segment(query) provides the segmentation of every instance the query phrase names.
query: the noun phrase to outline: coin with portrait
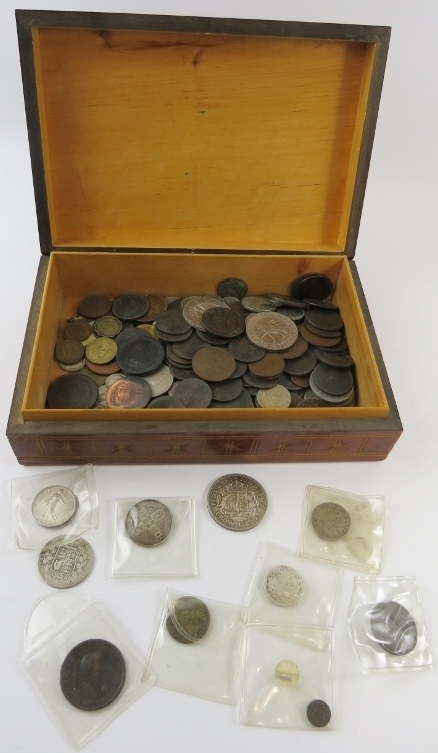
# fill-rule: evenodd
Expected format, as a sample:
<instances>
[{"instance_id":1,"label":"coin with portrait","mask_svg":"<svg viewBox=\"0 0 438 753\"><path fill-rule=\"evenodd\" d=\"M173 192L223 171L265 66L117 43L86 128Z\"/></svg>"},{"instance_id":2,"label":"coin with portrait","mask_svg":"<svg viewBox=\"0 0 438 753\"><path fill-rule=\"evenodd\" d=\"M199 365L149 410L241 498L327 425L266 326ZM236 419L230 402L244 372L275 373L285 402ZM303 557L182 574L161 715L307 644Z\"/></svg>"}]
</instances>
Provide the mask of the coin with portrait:
<instances>
[{"instance_id":1,"label":"coin with portrait","mask_svg":"<svg viewBox=\"0 0 438 753\"><path fill-rule=\"evenodd\" d=\"M64 486L58 485L52 485L41 490L35 497L32 503L31 512L36 522L45 527L55 527L63 525L71 519L75 513L77 508L77 499L71 490Z\"/></svg>"},{"instance_id":2,"label":"coin with portrait","mask_svg":"<svg viewBox=\"0 0 438 753\"><path fill-rule=\"evenodd\" d=\"M126 674L126 665L123 655L115 645L108 641L97 638L92 638L79 643L70 650L63 661L60 671L60 687L67 701L77 708L86 711L95 711L106 707L113 703L120 694L124 686Z\"/></svg>"},{"instance_id":3,"label":"coin with portrait","mask_svg":"<svg viewBox=\"0 0 438 753\"><path fill-rule=\"evenodd\" d=\"M115 409L126 408L142 408L147 405L151 397L151 389L148 383L140 377L127 376L116 381L107 388L106 399L109 408Z\"/></svg>"}]
</instances>

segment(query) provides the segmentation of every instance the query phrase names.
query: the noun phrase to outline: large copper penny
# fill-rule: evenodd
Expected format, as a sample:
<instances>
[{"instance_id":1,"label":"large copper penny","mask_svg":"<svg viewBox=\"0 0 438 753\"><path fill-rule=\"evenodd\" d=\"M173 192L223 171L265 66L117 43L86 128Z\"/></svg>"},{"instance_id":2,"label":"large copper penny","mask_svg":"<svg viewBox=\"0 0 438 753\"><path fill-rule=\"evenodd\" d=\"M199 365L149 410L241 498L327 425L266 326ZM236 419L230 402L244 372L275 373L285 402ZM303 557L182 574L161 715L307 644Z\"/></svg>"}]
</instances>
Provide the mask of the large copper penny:
<instances>
[{"instance_id":1,"label":"large copper penny","mask_svg":"<svg viewBox=\"0 0 438 753\"><path fill-rule=\"evenodd\" d=\"M95 319L108 314L111 309L111 301L107 297L99 295L93 295L95 296L90 296L83 300L78 306L78 313L90 319Z\"/></svg>"},{"instance_id":2,"label":"large copper penny","mask_svg":"<svg viewBox=\"0 0 438 753\"><path fill-rule=\"evenodd\" d=\"M117 409L126 408L142 408L146 406L151 397L151 389L148 383L140 377L129 376L115 382L109 387L105 397L109 408Z\"/></svg>"},{"instance_id":3,"label":"large copper penny","mask_svg":"<svg viewBox=\"0 0 438 753\"><path fill-rule=\"evenodd\" d=\"M60 683L62 692L67 700L76 708L86 711L94 711L104 708L114 702L121 692L125 681L126 673L126 663L120 651L114 644L102 639L94 638L81 642L69 651L62 664L60 672Z\"/></svg>"},{"instance_id":4,"label":"large copper penny","mask_svg":"<svg viewBox=\"0 0 438 753\"><path fill-rule=\"evenodd\" d=\"M149 303L149 308L147 312L136 320L143 323L147 323L154 322L158 314L162 313L167 310L168 306L167 302L163 297L155 295L147 295L146 297Z\"/></svg>"},{"instance_id":5,"label":"large copper penny","mask_svg":"<svg viewBox=\"0 0 438 753\"><path fill-rule=\"evenodd\" d=\"M194 355L192 361L192 368L196 375L205 380L213 382L223 381L229 378L234 373L236 366L235 358L226 350L215 347L200 349Z\"/></svg>"},{"instance_id":6,"label":"large copper penny","mask_svg":"<svg viewBox=\"0 0 438 753\"><path fill-rule=\"evenodd\" d=\"M249 364L249 369L253 375L265 378L274 378L280 376L285 366L285 360L277 353L267 353L261 360Z\"/></svg>"},{"instance_id":7,"label":"large copper penny","mask_svg":"<svg viewBox=\"0 0 438 753\"><path fill-rule=\"evenodd\" d=\"M73 319L67 321L65 325L63 335L65 339L70 339L79 341L83 343L85 341L89 338L92 333L92 329L89 323L84 319Z\"/></svg>"},{"instance_id":8,"label":"large copper penny","mask_svg":"<svg viewBox=\"0 0 438 753\"><path fill-rule=\"evenodd\" d=\"M341 335L337 335L336 337L323 337L312 332L306 327L305 323L303 323L300 330L301 335L308 343L313 345L317 347L329 347L337 345L341 340Z\"/></svg>"},{"instance_id":9,"label":"large copper penny","mask_svg":"<svg viewBox=\"0 0 438 753\"><path fill-rule=\"evenodd\" d=\"M80 409L93 407L98 398L98 388L95 382L90 378L82 374L75 373L59 377L49 386L46 399L47 403L47 407L63 409L72 408Z\"/></svg>"},{"instance_id":10,"label":"large copper penny","mask_svg":"<svg viewBox=\"0 0 438 753\"><path fill-rule=\"evenodd\" d=\"M160 336L160 332L166 334L178 336L179 335L183 335L192 331L191 324L184 318L182 310L176 307L175 308L171 308L157 315L155 327L158 335Z\"/></svg>"},{"instance_id":11,"label":"large copper penny","mask_svg":"<svg viewBox=\"0 0 438 753\"><path fill-rule=\"evenodd\" d=\"M281 351L286 350L292 346L296 341L298 337L298 330L294 322L284 315L276 313L267 313L263 312L247 318L246 323L246 333L249 340L259 347L269 351Z\"/></svg>"},{"instance_id":12,"label":"large copper penny","mask_svg":"<svg viewBox=\"0 0 438 753\"><path fill-rule=\"evenodd\" d=\"M225 337L234 337L241 334L245 331L245 320L237 313L231 309L216 307L212 307L204 312L202 319L202 323L206 330L215 335Z\"/></svg>"}]
</instances>

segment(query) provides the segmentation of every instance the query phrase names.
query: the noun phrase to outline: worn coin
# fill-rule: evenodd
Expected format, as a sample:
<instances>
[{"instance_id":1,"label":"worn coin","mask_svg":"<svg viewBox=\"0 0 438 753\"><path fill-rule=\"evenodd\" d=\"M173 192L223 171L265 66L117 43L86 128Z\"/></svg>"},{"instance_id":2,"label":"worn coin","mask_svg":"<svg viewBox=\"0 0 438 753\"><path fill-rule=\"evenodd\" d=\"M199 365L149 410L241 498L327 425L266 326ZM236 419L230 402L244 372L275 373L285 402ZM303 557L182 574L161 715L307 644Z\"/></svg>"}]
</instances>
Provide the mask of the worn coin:
<instances>
[{"instance_id":1,"label":"worn coin","mask_svg":"<svg viewBox=\"0 0 438 753\"><path fill-rule=\"evenodd\" d=\"M205 330L205 331L198 329L196 334L205 342L214 345L225 345L230 342L230 338L226 338L217 336L212 334Z\"/></svg>"},{"instance_id":2,"label":"worn coin","mask_svg":"<svg viewBox=\"0 0 438 753\"><path fill-rule=\"evenodd\" d=\"M320 329L311 324L308 321L304 321L305 325L307 329L314 334L324 338L328 336L332 339L339 338L341 337L341 330L329 330L331 331Z\"/></svg>"},{"instance_id":3,"label":"worn coin","mask_svg":"<svg viewBox=\"0 0 438 753\"><path fill-rule=\"evenodd\" d=\"M94 381L98 388L105 383L106 377L105 375L99 374L93 372L86 366L80 370L80 374L89 378Z\"/></svg>"},{"instance_id":4,"label":"worn coin","mask_svg":"<svg viewBox=\"0 0 438 753\"><path fill-rule=\"evenodd\" d=\"M196 378L190 378L176 384L171 395L181 401L186 408L205 408L210 405L212 398L212 390L210 387L204 380Z\"/></svg>"},{"instance_id":5,"label":"worn coin","mask_svg":"<svg viewBox=\"0 0 438 753\"><path fill-rule=\"evenodd\" d=\"M308 388L309 386L310 380L309 375L305 375L301 376L297 375L290 375L290 378L292 383L300 388Z\"/></svg>"},{"instance_id":6,"label":"worn coin","mask_svg":"<svg viewBox=\"0 0 438 753\"><path fill-rule=\"evenodd\" d=\"M203 323L203 316L206 311L212 308L223 308L229 312L229 308L222 300L212 296L196 296L185 304L182 310L183 316L187 323L198 330L204 331L208 329ZM214 331L212 334L216 334ZM223 336L219 334L218 336Z\"/></svg>"},{"instance_id":7,"label":"worn coin","mask_svg":"<svg viewBox=\"0 0 438 753\"><path fill-rule=\"evenodd\" d=\"M309 722L315 727L321 728L327 726L331 718L331 710L327 703L320 699L315 699L308 704L307 709L307 717Z\"/></svg>"},{"instance_id":8,"label":"worn coin","mask_svg":"<svg viewBox=\"0 0 438 753\"><path fill-rule=\"evenodd\" d=\"M90 319L95 319L103 316L109 313L112 305L110 299L104 296L98 295L90 296L81 301L78 307L78 313Z\"/></svg>"},{"instance_id":9,"label":"worn coin","mask_svg":"<svg viewBox=\"0 0 438 753\"><path fill-rule=\"evenodd\" d=\"M343 319L337 311L323 309L315 307L309 307L305 314L305 321L307 325L311 325L319 330L331 332L332 331L341 330L344 325Z\"/></svg>"},{"instance_id":10,"label":"worn coin","mask_svg":"<svg viewBox=\"0 0 438 753\"><path fill-rule=\"evenodd\" d=\"M163 297L155 295L149 295L149 293L146 297L148 301L149 305L148 311L142 316L136 319L142 323L150 323L155 321L158 314L162 313L167 310L168 306L167 301Z\"/></svg>"},{"instance_id":11,"label":"worn coin","mask_svg":"<svg viewBox=\"0 0 438 753\"><path fill-rule=\"evenodd\" d=\"M117 353L118 347L115 341L106 337L98 337L86 347L85 353L87 359L93 363L100 364L104 364L108 363L114 359Z\"/></svg>"},{"instance_id":12,"label":"worn coin","mask_svg":"<svg viewBox=\"0 0 438 753\"><path fill-rule=\"evenodd\" d=\"M354 384L353 376L350 370L336 368L320 362L313 370L312 375L315 385L324 392L334 396L339 396L344 395L353 388Z\"/></svg>"},{"instance_id":13,"label":"worn coin","mask_svg":"<svg viewBox=\"0 0 438 753\"><path fill-rule=\"evenodd\" d=\"M278 383L281 375L274 378L265 378L259 377L253 374L249 370L243 374L242 380L251 387L258 389L256 390L265 389L269 389L276 386Z\"/></svg>"},{"instance_id":14,"label":"worn coin","mask_svg":"<svg viewBox=\"0 0 438 753\"><path fill-rule=\"evenodd\" d=\"M308 349L309 345L299 334L297 339L295 343L291 347L286 350L281 352L282 357L286 360L292 360L298 358L304 354Z\"/></svg>"},{"instance_id":15,"label":"worn coin","mask_svg":"<svg viewBox=\"0 0 438 753\"><path fill-rule=\"evenodd\" d=\"M137 331L143 331L150 335L153 339L158 339L158 337L156 333L154 324L142 323L141 323L134 329Z\"/></svg>"},{"instance_id":16,"label":"worn coin","mask_svg":"<svg viewBox=\"0 0 438 753\"><path fill-rule=\"evenodd\" d=\"M149 547L158 545L165 541L171 532L173 520L171 511L165 504L158 500L150 499L146 499L137 503L128 511L125 521L125 527L128 537L136 543L145 547Z\"/></svg>"},{"instance_id":17,"label":"worn coin","mask_svg":"<svg viewBox=\"0 0 438 753\"><path fill-rule=\"evenodd\" d=\"M203 340L199 336L196 332L192 332L189 337L189 338L182 342L178 342L173 344L173 350L179 357L188 359L192 359L195 353L199 350L205 347L208 347L208 344Z\"/></svg>"},{"instance_id":18,"label":"worn coin","mask_svg":"<svg viewBox=\"0 0 438 753\"><path fill-rule=\"evenodd\" d=\"M329 502L325 502L316 506L312 512L311 521L313 529L320 538L329 541L335 541L345 536L349 529L351 521L350 516L346 509L337 503Z\"/></svg>"},{"instance_id":19,"label":"worn coin","mask_svg":"<svg viewBox=\"0 0 438 753\"><path fill-rule=\"evenodd\" d=\"M354 361L349 354L345 354L333 353L329 351L324 351L320 349L315 349L315 355L318 361L337 368L349 368L354 365Z\"/></svg>"},{"instance_id":20,"label":"worn coin","mask_svg":"<svg viewBox=\"0 0 438 753\"><path fill-rule=\"evenodd\" d=\"M151 396L154 398L164 394L169 390L173 383L174 379L167 365L163 365L153 372L143 377L148 384L151 390Z\"/></svg>"},{"instance_id":21,"label":"worn coin","mask_svg":"<svg viewBox=\"0 0 438 753\"><path fill-rule=\"evenodd\" d=\"M108 388L106 395L106 400L108 407L113 409L130 408L142 408L147 405L151 397L151 389L148 383L142 377L127 376L123 379L115 382Z\"/></svg>"},{"instance_id":22,"label":"worn coin","mask_svg":"<svg viewBox=\"0 0 438 753\"><path fill-rule=\"evenodd\" d=\"M247 364L242 362L236 361L236 367L233 373L230 378L231 379L236 379L241 377L247 370Z\"/></svg>"},{"instance_id":23,"label":"worn coin","mask_svg":"<svg viewBox=\"0 0 438 753\"><path fill-rule=\"evenodd\" d=\"M191 367L191 358L187 359L179 356L173 349L173 345L169 342L166 346L166 357L169 362L175 365L185 367Z\"/></svg>"},{"instance_id":24,"label":"worn coin","mask_svg":"<svg viewBox=\"0 0 438 753\"><path fill-rule=\"evenodd\" d=\"M275 669L275 676L280 685L287 687L292 687L298 682L300 674L298 667L293 661L289 660L283 660L278 663Z\"/></svg>"},{"instance_id":25,"label":"worn coin","mask_svg":"<svg viewBox=\"0 0 438 753\"><path fill-rule=\"evenodd\" d=\"M90 378L80 373L75 373L59 377L49 385L46 400L48 408L92 408L98 397L98 389L96 383Z\"/></svg>"},{"instance_id":26,"label":"worn coin","mask_svg":"<svg viewBox=\"0 0 438 753\"><path fill-rule=\"evenodd\" d=\"M329 347L336 346L341 340L341 335L337 335L336 337L323 337L312 332L306 327L305 322L301 326L300 333L303 338L309 343L317 347Z\"/></svg>"},{"instance_id":27,"label":"worn coin","mask_svg":"<svg viewBox=\"0 0 438 753\"><path fill-rule=\"evenodd\" d=\"M116 357L117 362L123 371L129 374L136 375L144 375L154 371L162 365L165 354L164 346L158 341L147 337L142 338L132 338L119 345Z\"/></svg>"},{"instance_id":28,"label":"worn coin","mask_svg":"<svg viewBox=\"0 0 438 753\"><path fill-rule=\"evenodd\" d=\"M286 360L285 363L284 371L291 376L303 376L309 374L315 367L317 363L317 359L312 349L307 349L302 355L296 358Z\"/></svg>"},{"instance_id":29,"label":"worn coin","mask_svg":"<svg viewBox=\"0 0 438 753\"><path fill-rule=\"evenodd\" d=\"M94 330L97 335L101 337L109 337L109 338L117 336L121 332L122 328L122 324L120 320L113 316L107 316L99 318L95 321L94 326Z\"/></svg>"},{"instance_id":30,"label":"worn coin","mask_svg":"<svg viewBox=\"0 0 438 753\"><path fill-rule=\"evenodd\" d=\"M43 580L50 586L56 588L67 588L75 586L82 582L91 572L94 562L93 550L87 541L81 537L67 542L63 536L59 536L49 541L40 552L38 560L38 570Z\"/></svg>"},{"instance_id":31,"label":"worn coin","mask_svg":"<svg viewBox=\"0 0 438 753\"><path fill-rule=\"evenodd\" d=\"M230 474L221 477L213 483L208 492L208 509L210 514L217 523L228 530L237 531L244 531L252 529L260 523L266 512L268 502L266 492L258 481L248 476L241 474Z\"/></svg>"},{"instance_id":32,"label":"worn coin","mask_svg":"<svg viewBox=\"0 0 438 753\"><path fill-rule=\"evenodd\" d=\"M239 278L235 278L232 277L221 280L217 285L217 293L220 297L224 298L228 296L233 297L240 299L246 295L248 291L248 286L246 282Z\"/></svg>"},{"instance_id":33,"label":"worn coin","mask_svg":"<svg viewBox=\"0 0 438 753\"><path fill-rule=\"evenodd\" d=\"M193 330L190 328L186 333L176 334L168 333L161 331L155 323L155 333L158 339L163 342L167 343L171 343L180 342L187 340L190 336Z\"/></svg>"},{"instance_id":34,"label":"worn coin","mask_svg":"<svg viewBox=\"0 0 438 753\"><path fill-rule=\"evenodd\" d=\"M212 400L212 401L209 407L214 408L226 409L228 408L232 409L237 408L253 408L254 406L251 396L247 389L243 388L238 397L232 400L228 401L220 401Z\"/></svg>"},{"instance_id":35,"label":"worn coin","mask_svg":"<svg viewBox=\"0 0 438 753\"><path fill-rule=\"evenodd\" d=\"M219 382L211 384L212 399L221 402L229 402L238 398L243 388L243 385L241 379L230 379L223 382Z\"/></svg>"},{"instance_id":36,"label":"worn coin","mask_svg":"<svg viewBox=\"0 0 438 753\"><path fill-rule=\"evenodd\" d=\"M260 360L265 355L266 351L253 343L248 339L246 335L243 335L231 340L229 347L229 351L236 360L246 363L252 363Z\"/></svg>"},{"instance_id":37,"label":"worn coin","mask_svg":"<svg viewBox=\"0 0 438 753\"><path fill-rule=\"evenodd\" d=\"M81 642L69 651L62 664L60 672L60 685L65 698L76 708L86 711L93 711L107 707L116 700L122 691L126 675L126 665L122 654L116 646L108 641L98 638L94 638Z\"/></svg>"},{"instance_id":38,"label":"worn coin","mask_svg":"<svg viewBox=\"0 0 438 753\"><path fill-rule=\"evenodd\" d=\"M288 308L303 309L307 308L307 306L302 299L294 298L290 296L282 294L276 293L268 293L267 295L268 299L279 306Z\"/></svg>"},{"instance_id":39,"label":"worn coin","mask_svg":"<svg viewBox=\"0 0 438 753\"><path fill-rule=\"evenodd\" d=\"M201 600L192 596L184 596L176 600L173 604L166 620L166 628L170 636L179 643L188 645L196 642L202 639L206 634L210 625L210 613L206 604Z\"/></svg>"},{"instance_id":40,"label":"worn coin","mask_svg":"<svg viewBox=\"0 0 438 753\"><path fill-rule=\"evenodd\" d=\"M229 378L234 372L236 365L235 359L228 351L217 347L211 347L198 350L194 355L192 361L192 368L196 375L209 382L223 381Z\"/></svg>"},{"instance_id":41,"label":"worn coin","mask_svg":"<svg viewBox=\"0 0 438 753\"><path fill-rule=\"evenodd\" d=\"M332 302L318 299L309 298L305 298L304 301L308 306L312 306L323 309L337 311L339 310L339 306L338 306Z\"/></svg>"},{"instance_id":42,"label":"worn coin","mask_svg":"<svg viewBox=\"0 0 438 753\"><path fill-rule=\"evenodd\" d=\"M77 508L77 499L71 490L64 486L56 485L52 485L41 490L35 497L32 503L31 512L36 522L45 527L55 527L63 525L71 519L75 513Z\"/></svg>"},{"instance_id":43,"label":"worn coin","mask_svg":"<svg viewBox=\"0 0 438 753\"><path fill-rule=\"evenodd\" d=\"M167 334L180 335L190 332L191 334L192 326L185 318L181 309L175 307L168 310L157 315L156 320L156 328Z\"/></svg>"},{"instance_id":44,"label":"worn coin","mask_svg":"<svg viewBox=\"0 0 438 753\"><path fill-rule=\"evenodd\" d=\"M120 367L115 360L113 360L105 364L95 364L85 358L87 368L91 371L96 374L103 375L107 376L108 375L116 373L120 371Z\"/></svg>"},{"instance_id":45,"label":"worn coin","mask_svg":"<svg viewBox=\"0 0 438 753\"><path fill-rule=\"evenodd\" d=\"M84 347L79 340L67 339L56 344L55 351L55 356L57 360L67 365L76 364L84 357Z\"/></svg>"},{"instance_id":46,"label":"worn coin","mask_svg":"<svg viewBox=\"0 0 438 753\"><path fill-rule=\"evenodd\" d=\"M161 409L169 409L178 408L178 409L186 407L182 401L172 396L168 395L163 395L152 399L148 406L148 409L154 409L152 408Z\"/></svg>"},{"instance_id":47,"label":"worn coin","mask_svg":"<svg viewBox=\"0 0 438 753\"><path fill-rule=\"evenodd\" d=\"M417 626L410 612L401 604L394 601L385 601L377 604L370 613L371 628L374 636L382 648L387 652L393 655L402 656L412 652L417 643Z\"/></svg>"},{"instance_id":48,"label":"worn coin","mask_svg":"<svg viewBox=\"0 0 438 753\"><path fill-rule=\"evenodd\" d=\"M283 357L277 353L267 353L263 358L258 361L249 364L249 369L252 374L264 378L272 378L279 377L283 371L285 364Z\"/></svg>"},{"instance_id":49,"label":"worn coin","mask_svg":"<svg viewBox=\"0 0 438 753\"><path fill-rule=\"evenodd\" d=\"M192 370L194 369L177 367L171 364L170 363L169 368L172 375L177 379L182 380L190 378L197 378L198 375Z\"/></svg>"},{"instance_id":50,"label":"worn coin","mask_svg":"<svg viewBox=\"0 0 438 753\"><path fill-rule=\"evenodd\" d=\"M276 313L265 313L261 312L246 320L246 333L248 338L251 342L259 347L269 351L279 351L286 350L294 344L298 337L298 330L294 322L284 315Z\"/></svg>"},{"instance_id":51,"label":"worn coin","mask_svg":"<svg viewBox=\"0 0 438 753\"><path fill-rule=\"evenodd\" d=\"M257 392L256 399L256 406L262 408L286 408L290 406L291 400L291 394L286 388L278 384L270 389L261 389Z\"/></svg>"},{"instance_id":52,"label":"worn coin","mask_svg":"<svg viewBox=\"0 0 438 753\"><path fill-rule=\"evenodd\" d=\"M150 333L146 331L140 325L137 327L133 327L124 329L116 336L115 341L118 347L118 348L127 341L141 339L149 340L154 339Z\"/></svg>"},{"instance_id":53,"label":"worn coin","mask_svg":"<svg viewBox=\"0 0 438 753\"><path fill-rule=\"evenodd\" d=\"M141 294L124 294L115 298L112 303L112 311L115 317L121 320L135 320L145 315L149 308L149 302L146 296Z\"/></svg>"},{"instance_id":54,"label":"worn coin","mask_svg":"<svg viewBox=\"0 0 438 753\"><path fill-rule=\"evenodd\" d=\"M313 372L310 376L309 381L310 387L315 394L317 398L324 401L328 404L335 406L343 406L350 402L351 399L354 398L354 386L348 392L338 396L331 394L319 389L319 388L315 382Z\"/></svg>"},{"instance_id":55,"label":"worn coin","mask_svg":"<svg viewBox=\"0 0 438 753\"><path fill-rule=\"evenodd\" d=\"M327 403L315 397L316 398L304 398L297 402L296 407L308 408L323 407L327 407Z\"/></svg>"},{"instance_id":56,"label":"worn coin","mask_svg":"<svg viewBox=\"0 0 438 753\"><path fill-rule=\"evenodd\" d=\"M348 344L345 337L341 336L340 340L334 345L329 345L325 344L321 346L319 346L321 350L325 350L334 353L348 353L349 351Z\"/></svg>"},{"instance_id":57,"label":"worn coin","mask_svg":"<svg viewBox=\"0 0 438 753\"><path fill-rule=\"evenodd\" d=\"M59 365L64 371L72 373L80 371L85 365L86 361L85 357L78 362L74 364L66 364L59 362Z\"/></svg>"},{"instance_id":58,"label":"worn coin","mask_svg":"<svg viewBox=\"0 0 438 753\"><path fill-rule=\"evenodd\" d=\"M63 335L65 339L70 339L79 341L83 343L85 341L89 338L92 333L92 329L88 321L82 319L76 318L78 319L72 319L67 321L64 328Z\"/></svg>"},{"instance_id":59,"label":"worn coin","mask_svg":"<svg viewBox=\"0 0 438 753\"><path fill-rule=\"evenodd\" d=\"M294 569L288 566L282 565L271 568L265 577L265 589L268 596L277 605L286 607L295 605L298 600L302 599L304 592L304 587L302 579L299 573Z\"/></svg>"},{"instance_id":60,"label":"worn coin","mask_svg":"<svg viewBox=\"0 0 438 753\"><path fill-rule=\"evenodd\" d=\"M305 273L294 280L291 284L289 290L291 296L302 299L307 298L319 299L323 300L329 297L333 291L333 284L329 278L326 275L318 273Z\"/></svg>"},{"instance_id":61,"label":"worn coin","mask_svg":"<svg viewBox=\"0 0 438 753\"><path fill-rule=\"evenodd\" d=\"M277 312L286 316L296 323L302 322L304 320L305 312L304 308L289 308L281 306L277 310Z\"/></svg>"},{"instance_id":62,"label":"worn coin","mask_svg":"<svg viewBox=\"0 0 438 753\"><path fill-rule=\"evenodd\" d=\"M216 336L227 337L234 337L239 335L245 331L245 321L241 316L231 309L227 308L210 308L205 311L202 317L202 324L205 329Z\"/></svg>"},{"instance_id":63,"label":"worn coin","mask_svg":"<svg viewBox=\"0 0 438 753\"><path fill-rule=\"evenodd\" d=\"M259 296L250 296L244 297L241 301L241 305L247 310L253 312L272 312L276 311L277 307L274 303L267 298L267 296L257 295Z\"/></svg>"}]
</instances>

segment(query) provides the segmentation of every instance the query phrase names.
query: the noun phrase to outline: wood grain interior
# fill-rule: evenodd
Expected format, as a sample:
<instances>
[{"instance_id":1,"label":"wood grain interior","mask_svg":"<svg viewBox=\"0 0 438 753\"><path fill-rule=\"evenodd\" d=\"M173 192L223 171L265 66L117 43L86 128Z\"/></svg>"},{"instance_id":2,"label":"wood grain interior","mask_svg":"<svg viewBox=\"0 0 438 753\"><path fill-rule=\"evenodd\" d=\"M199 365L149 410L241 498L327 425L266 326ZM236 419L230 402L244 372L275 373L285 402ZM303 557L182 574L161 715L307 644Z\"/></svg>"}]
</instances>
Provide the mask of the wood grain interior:
<instances>
[{"instance_id":1,"label":"wood grain interior","mask_svg":"<svg viewBox=\"0 0 438 753\"><path fill-rule=\"evenodd\" d=\"M338 254L344 247L369 88L374 43L249 36L42 27L32 29L52 242L55 247L155 248L330 251Z\"/></svg>"},{"instance_id":2,"label":"wood grain interior","mask_svg":"<svg viewBox=\"0 0 438 753\"><path fill-rule=\"evenodd\" d=\"M132 421L179 420L280 420L285 422L313 419L384 417L389 410L347 261L344 257L316 256L312 257L251 255L156 253L152 256L141 253L113 254L102 252L70 252L52 252L45 288L39 326L35 342L22 412L24 420L75 420L92 421L119 420ZM61 334L65 321L76 313L77 305L85 296L103 294L113 297L126 292L181 296L214 293L218 281L228 276L238 276L247 280L251 295L273 291L286 293L291 280L306 271L323 272L336 284L335 300L340 306L350 347L356 366L359 406L350 408L281 409L188 409L180 410L140 409L101 410L45 409L45 397L48 386L56 377L65 374L53 358L54 347Z\"/></svg>"}]
</instances>

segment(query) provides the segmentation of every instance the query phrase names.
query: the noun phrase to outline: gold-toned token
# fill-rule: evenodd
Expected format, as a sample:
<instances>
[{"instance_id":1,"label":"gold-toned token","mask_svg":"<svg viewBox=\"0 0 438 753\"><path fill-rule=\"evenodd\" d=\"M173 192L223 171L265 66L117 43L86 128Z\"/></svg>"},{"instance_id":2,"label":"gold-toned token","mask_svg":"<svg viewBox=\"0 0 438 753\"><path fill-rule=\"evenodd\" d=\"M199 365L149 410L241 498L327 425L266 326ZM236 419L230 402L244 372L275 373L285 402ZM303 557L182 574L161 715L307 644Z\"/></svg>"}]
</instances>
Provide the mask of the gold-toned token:
<instances>
[{"instance_id":1,"label":"gold-toned token","mask_svg":"<svg viewBox=\"0 0 438 753\"><path fill-rule=\"evenodd\" d=\"M149 333L153 338L157 340L159 339L156 333L154 324L142 323L136 327L136 329L140 329L145 331Z\"/></svg>"},{"instance_id":2,"label":"gold-toned token","mask_svg":"<svg viewBox=\"0 0 438 753\"><path fill-rule=\"evenodd\" d=\"M115 317L109 315L97 319L94 325L94 329L97 335L101 337L105 337L110 338L114 337L121 332L122 328L122 323Z\"/></svg>"},{"instance_id":3,"label":"gold-toned token","mask_svg":"<svg viewBox=\"0 0 438 753\"><path fill-rule=\"evenodd\" d=\"M114 340L104 337L99 337L86 347L86 358L93 363L100 364L108 363L115 358L117 351L117 345Z\"/></svg>"},{"instance_id":4,"label":"gold-toned token","mask_svg":"<svg viewBox=\"0 0 438 753\"><path fill-rule=\"evenodd\" d=\"M281 686L288 687L293 687L298 682L300 675L298 667L293 661L289 660L281 660L276 667L275 671L275 675L278 682Z\"/></svg>"}]
</instances>

